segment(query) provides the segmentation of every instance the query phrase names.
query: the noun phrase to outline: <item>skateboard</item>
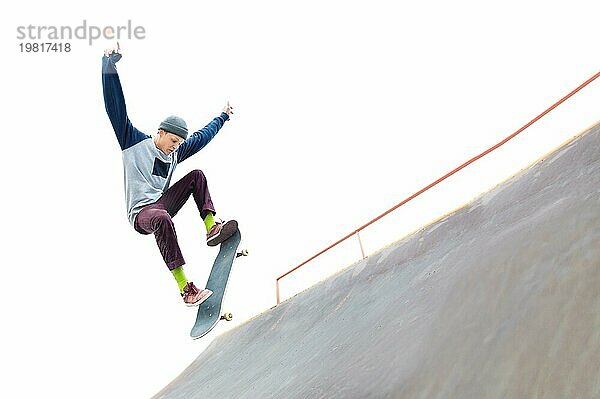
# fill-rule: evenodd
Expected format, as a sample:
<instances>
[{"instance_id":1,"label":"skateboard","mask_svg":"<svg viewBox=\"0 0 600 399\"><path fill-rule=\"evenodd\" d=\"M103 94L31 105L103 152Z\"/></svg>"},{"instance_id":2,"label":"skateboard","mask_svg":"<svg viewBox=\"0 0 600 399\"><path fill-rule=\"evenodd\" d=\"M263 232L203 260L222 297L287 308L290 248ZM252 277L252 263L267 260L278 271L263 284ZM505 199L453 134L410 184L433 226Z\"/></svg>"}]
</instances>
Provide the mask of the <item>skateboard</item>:
<instances>
[{"instance_id":1,"label":"skateboard","mask_svg":"<svg viewBox=\"0 0 600 399\"><path fill-rule=\"evenodd\" d=\"M206 288L212 290L213 294L207 299L199 305L195 323L190 333L191 338L196 339L200 338L209 333L216 325L221 320L231 321L233 316L230 312L221 315L221 309L223 300L230 274L233 262L237 257L249 255L247 250L236 252L241 239L239 228L232 236L220 244L220 250L213 264L208 280L206 284Z\"/></svg>"}]
</instances>

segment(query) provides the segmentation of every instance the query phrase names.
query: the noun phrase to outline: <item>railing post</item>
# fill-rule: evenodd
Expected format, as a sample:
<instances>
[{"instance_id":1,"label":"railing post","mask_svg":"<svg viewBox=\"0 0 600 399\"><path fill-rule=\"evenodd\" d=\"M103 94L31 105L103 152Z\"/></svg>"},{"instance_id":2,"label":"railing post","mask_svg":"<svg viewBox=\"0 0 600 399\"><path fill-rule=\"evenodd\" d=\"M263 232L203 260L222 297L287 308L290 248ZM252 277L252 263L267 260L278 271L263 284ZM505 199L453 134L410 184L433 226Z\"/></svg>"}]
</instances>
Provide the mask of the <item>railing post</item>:
<instances>
[{"instance_id":1,"label":"railing post","mask_svg":"<svg viewBox=\"0 0 600 399\"><path fill-rule=\"evenodd\" d=\"M362 258L363 259L365 259L366 258L363 246L362 241L360 237L360 230L356 230L356 236L357 236L360 247Z\"/></svg>"},{"instance_id":2,"label":"railing post","mask_svg":"<svg viewBox=\"0 0 600 399\"><path fill-rule=\"evenodd\" d=\"M281 304L280 303L280 292L279 279L276 279L276 291L277 305Z\"/></svg>"}]
</instances>

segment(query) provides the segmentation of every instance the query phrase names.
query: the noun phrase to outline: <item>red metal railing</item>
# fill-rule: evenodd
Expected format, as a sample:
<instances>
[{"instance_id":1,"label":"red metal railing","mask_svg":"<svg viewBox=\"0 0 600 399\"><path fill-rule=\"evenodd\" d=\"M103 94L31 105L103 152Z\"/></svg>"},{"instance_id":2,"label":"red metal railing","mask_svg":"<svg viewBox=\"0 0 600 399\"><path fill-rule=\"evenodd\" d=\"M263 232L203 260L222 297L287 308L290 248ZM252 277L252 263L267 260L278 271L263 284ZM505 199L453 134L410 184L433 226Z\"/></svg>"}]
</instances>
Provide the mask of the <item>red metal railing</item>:
<instances>
[{"instance_id":1,"label":"red metal railing","mask_svg":"<svg viewBox=\"0 0 600 399\"><path fill-rule=\"evenodd\" d=\"M583 83L526 124L515 132L500 142L474 157L420 190L362 226L353 231L292 269L280 276L276 280L277 305L280 303L280 290L279 281L290 274L302 267L319 256L355 235L357 235L363 259L365 256L359 232L371 225L400 207L464 168L493 151L500 147L538 121L600 76L600 72L598 72Z\"/></svg>"}]
</instances>

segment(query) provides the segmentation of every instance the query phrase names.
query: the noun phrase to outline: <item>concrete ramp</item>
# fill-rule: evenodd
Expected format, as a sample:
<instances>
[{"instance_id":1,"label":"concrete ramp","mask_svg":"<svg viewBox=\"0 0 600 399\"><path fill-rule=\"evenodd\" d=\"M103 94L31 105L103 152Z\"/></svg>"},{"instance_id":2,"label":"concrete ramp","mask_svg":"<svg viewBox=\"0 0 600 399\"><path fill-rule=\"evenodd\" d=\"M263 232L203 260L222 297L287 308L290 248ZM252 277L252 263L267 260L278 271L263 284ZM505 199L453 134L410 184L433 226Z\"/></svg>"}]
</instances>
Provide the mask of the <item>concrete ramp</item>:
<instances>
[{"instance_id":1,"label":"concrete ramp","mask_svg":"<svg viewBox=\"0 0 600 399\"><path fill-rule=\"evenodd\" d=\"M158 398L303 398L600 398L600 128L599 124L565 146L463 208L358 263L216 339L181 375L154 397Z\"/></svg>"}]
</instances>

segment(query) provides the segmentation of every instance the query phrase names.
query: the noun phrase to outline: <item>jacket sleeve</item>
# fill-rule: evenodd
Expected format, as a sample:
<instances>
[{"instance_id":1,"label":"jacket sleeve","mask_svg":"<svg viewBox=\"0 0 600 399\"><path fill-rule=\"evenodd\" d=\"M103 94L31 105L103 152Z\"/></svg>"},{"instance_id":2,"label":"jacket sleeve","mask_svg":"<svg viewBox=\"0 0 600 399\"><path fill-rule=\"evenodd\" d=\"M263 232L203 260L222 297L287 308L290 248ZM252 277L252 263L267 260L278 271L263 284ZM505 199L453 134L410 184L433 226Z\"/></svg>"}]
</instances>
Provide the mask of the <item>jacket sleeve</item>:
<instances>
[{"instance_id":1,"label":"jacket sleeve","mask_svg":"<svg viewBox=\"0 0 600 399\"><path fill-rule=\"evenodd\" d=\"M149 137L138 130L134 127L128 118L125 101L119 77L115 65L121 59L121 54L113 53L109 56L103 56L102 65L102 80L104 101L106 110L122 151Z\"/></svg>"},{"instance_id":2,"label":"jacket sleeve","mask_svg":"<svg viewBox=\"0 0 600 399\"><path fill-rule=\"evenodd\" d=\"M194 133L183 142L178 149L178 163L182 162L199 151L210 142L229 118L227 114L223 112L220 116L215 118L207 125Z\"/></svg>"}]
</instances>

